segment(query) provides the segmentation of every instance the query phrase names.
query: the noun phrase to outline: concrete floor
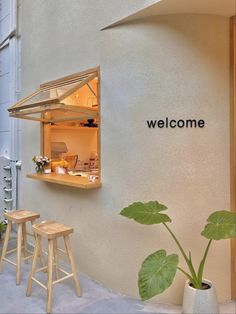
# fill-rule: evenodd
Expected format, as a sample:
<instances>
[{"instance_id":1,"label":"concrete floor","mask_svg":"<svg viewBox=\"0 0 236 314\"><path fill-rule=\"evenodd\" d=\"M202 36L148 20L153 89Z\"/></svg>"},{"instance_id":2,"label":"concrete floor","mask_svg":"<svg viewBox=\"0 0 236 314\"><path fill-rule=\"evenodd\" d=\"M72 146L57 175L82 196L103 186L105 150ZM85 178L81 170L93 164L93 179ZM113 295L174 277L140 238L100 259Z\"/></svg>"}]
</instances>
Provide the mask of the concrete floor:
<instances>
[{"instance_id":1,"label":"concrete floor","mask_svg":"<svg viewBox=\"0 0 236 314\"><path fill-rule=\"evenodd\" d=\"M75 294L72 279L67 280L54 286L53 291L53 302L52 313L82 313L86 314L90 313L107 314L130 313L134 314L139 313L163 313L167 314L175 313L177 314L182 312L180 306L167 305L163 304L144 303L139 300L130 298L120 294L115 293L88 278L84 274L79 274L80 281L83 293L82 297L78 298ZM46 291L36 284L33 284L33 292L31 297L26 297L25 294L28 276L30 268L30 264L23 264L22 269L22 281L20 286L15 286L15 267L7 263L4 263L4 270L0 277L0 313L45 313L46 307ZM236 314L236 302L229 302L220 305L220 310L222 314ZM38 273L37 276L40 280L46 282L46 274ZM14 261L15 255L8 256Z\"/></svg>"}]
</instances>

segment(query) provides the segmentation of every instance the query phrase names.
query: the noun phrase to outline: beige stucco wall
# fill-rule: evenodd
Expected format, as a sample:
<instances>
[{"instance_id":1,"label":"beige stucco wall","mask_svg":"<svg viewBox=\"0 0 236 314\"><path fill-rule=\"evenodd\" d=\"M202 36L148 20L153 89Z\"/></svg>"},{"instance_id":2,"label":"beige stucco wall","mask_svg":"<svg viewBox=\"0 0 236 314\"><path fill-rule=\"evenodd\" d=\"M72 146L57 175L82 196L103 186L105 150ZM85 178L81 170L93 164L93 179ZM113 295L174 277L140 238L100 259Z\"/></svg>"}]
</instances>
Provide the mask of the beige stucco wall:
<instances>
[{"instance_id":1,"label":"beige stucco wall","mask_svg":"<svg viewBox=\"0 0 236 314\"><path fill-rule=\"evenodd\" d=\"M164 248L170 253L178 251L167 233L161 226L143 226L119 216L119 212L125 205L137 200L158 200L166 204L173 219L173 228L186 248L190 248L197 263L207 241L199 235L211 210L229 209L229 22L227 18L205 15L162 16L138 21L101 32L99 28L137 8L143 2L110 0L90 1L22 0L22 76L23 96L37 88L40 83L99 65L101 70L102 134L102 188L98 190L84 191L73 188L38 182L25 178L25 173L33 171L32 156L39 152L39 124L28 121L23 121L22 155L23 159L21 201L21 207L39 211L43 219L56 219L74 227L73 246L79 269L94 279L119 292L134 296L138 295L137 274L144 257L158 249ZM230 258L229 241L214 242L206 267L206 277L214 281L220 301L230 299ZM147 129L146 119L160 119L165 117L176 118L200 118L206 121L205 129ZM166 292L153 301L180 303L185 278L179 273L173 286Z\"/></svg>"}]
</instances>

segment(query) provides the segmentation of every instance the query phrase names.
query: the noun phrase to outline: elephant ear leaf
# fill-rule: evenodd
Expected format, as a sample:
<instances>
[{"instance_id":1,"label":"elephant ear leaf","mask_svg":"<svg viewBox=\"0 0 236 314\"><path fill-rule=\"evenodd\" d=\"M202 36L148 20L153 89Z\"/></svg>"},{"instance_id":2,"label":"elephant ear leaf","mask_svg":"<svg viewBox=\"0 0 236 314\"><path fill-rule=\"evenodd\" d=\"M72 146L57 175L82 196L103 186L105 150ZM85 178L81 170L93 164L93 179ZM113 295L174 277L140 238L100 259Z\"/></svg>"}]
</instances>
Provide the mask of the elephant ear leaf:
<instances>
[{"instance_id":1,"label":"elephant ear leaf","mask_svg":"<svg viewBox=\"0 0 236 314\"><path fill-rule=\"evenodd\" d=\"M231 238L236 237L236 214L235 212L225 211L217 211L213 213L212 213L207 220L208 222L201 234L202 235L208 239L218 240L223 239L227 239Z\"/></svg>"},{"instance_id":2,"label":"elephant ear leaf","mask_svg":"<svg viewBox=\"0 0 236 314\"><path fill-rule=\"evenodd\" d=\"M166 290L172 283L174 279L176 273L178 262L178 255L174 254L166 256L166 250L160 250L150 255L145 259L139 272L138 284L139 288L139 292L140 296L143 301L150 299L154 296L159 294Z\"/></svg>"},{"instance_id":3,"label":"elephant ear leaf","mask_svg":"<svg viewBox=\"0 0 236 314\"><path fill-rule=\"evenodd\" d=\"M150 201L146 203L138 202L136 202L123 209L120 214L131 219L133 219L139 223L149 225L153 224L157 224L167 222L171 222L171 220L168 216L168 215L160 213L162 211L166 210L167 208L165 205L161 204L157 201Z\"/></svg>"}]
</instances>

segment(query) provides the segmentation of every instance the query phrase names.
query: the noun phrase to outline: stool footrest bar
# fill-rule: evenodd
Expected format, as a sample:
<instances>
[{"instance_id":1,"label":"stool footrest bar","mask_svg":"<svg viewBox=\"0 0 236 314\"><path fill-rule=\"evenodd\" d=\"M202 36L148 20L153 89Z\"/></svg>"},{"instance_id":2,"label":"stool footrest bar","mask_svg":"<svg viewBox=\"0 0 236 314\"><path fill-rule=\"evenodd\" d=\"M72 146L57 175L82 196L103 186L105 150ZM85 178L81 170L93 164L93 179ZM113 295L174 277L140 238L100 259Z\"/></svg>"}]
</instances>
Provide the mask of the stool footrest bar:
<instances>
[{"instance_id":1,"label":"stool footrest bar","mask_svg":"<svg viewBox=\"0 0 236 314\"><path fill-rule=\"evenodd\" d=\"M29 259L33 257L33 255L29 255L29 256L22 258L25 260Z\"/></svg>"},{"instance_id":2,"label":"stool footrest bar","mask_svg":"<svg viewBox=\"0 0 236 314\"><path fill-rule=\"evenodd\" d=\"M15 249L8 250L5 255L7 255L16 251L17 251L17 248L13 248Z\"/></svg>"},{"instance_id":3,"label":"stool footrest bar","mask_svg":"<svg viewBox=\"0 0 236 314\"><path fill-rule=\"evenodd\" d=\"M30 278L36 283L42 287L43 289L47 290L47 287L34 277Z\"/></svg>"},{"instance_id":4,"label":"stool footrest bar","mask_svg":"<svg viewBox=\"0 0 236 314\"><path fill-rule=\"evenodd\" d=\"M9 254L17 251L17 248L13 248L15 249L8 250L5 255L8 255ZM33 254L33 252L28 250L27 251L27 252ZM24 245L23 247L22 245L21 250L24 249Z\"/></svg>"},{"instance_id":5,"label":"stool footrest bar","mask_svg":"<svg viewBox=\"0 0 236 314\"><path fill-rule=\"evenodd\" d=\"M58 251L66 255L67 255L67 252L64 250L60 248L57 248Z\"/></svg>"},{"instance_id":6,"label":"stool footrest bar","mask_svg":"<svg viewBox=\"0 0 236 314\"><path fill-rule=\"evenodd\" d=\"M49 268L47 267L49 266L46 266L39 268L36 270L35 271L35 272L39 272L42 271Z\"/></svg>"},{"instance_id":7,"label":"stool footrest bar","mask_svg":"<svg viewBox=\"0 0 236 314\"><path fill-rule=\"evenodd\" d=\"M39 272L44 270L49 268L48 267L46 264L46 266L36 269L35 272ZM56 266L55 262L54 264L53 262L53 266Z\"/></svg>"},{"instance_id":8,"label":"stool footrest bar","mask_svg":"<svg viewBox=\"0 0 236 314\"><path fill-rule=\"evenodd\" d=\"M73 277L73 274L70 274L66 276L52 282L53 286L54 285L67 279Z\"/></svg>"},{"instance_id":9,"label":"stool footrest bar","mask_svg":"<svg viewBox=\"0 0 236 314\"><path fill-rule=\"evenodd\" d=\"M59 267L57 267L58 270L66 275L70 275L71 274L61 268Z\"/></svg>"},{"instance_id":10,"label":"stool footrest bar","mask_svg":"<svg viewBox=\"0 0 236 314\"><path fill-rule=\"evenodd\" d=\"M10 264L14 266L18 265L17 264L8 259L4 257L3 259L4 261L9 263Z\"/></svg>"}]
</instances>

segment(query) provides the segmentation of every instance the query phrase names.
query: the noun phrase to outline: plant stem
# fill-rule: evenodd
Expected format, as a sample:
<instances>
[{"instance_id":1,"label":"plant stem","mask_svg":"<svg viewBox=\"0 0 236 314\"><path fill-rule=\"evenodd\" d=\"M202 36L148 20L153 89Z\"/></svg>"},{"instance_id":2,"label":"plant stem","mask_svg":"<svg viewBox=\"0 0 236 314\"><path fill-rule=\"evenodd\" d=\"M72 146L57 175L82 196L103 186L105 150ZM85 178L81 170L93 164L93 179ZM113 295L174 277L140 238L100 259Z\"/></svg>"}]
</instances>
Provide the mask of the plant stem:
<instances>
[{"instance_id":1,"label":"plant stem","mask_svg":"<svg viewBox=\"0 0 236 314\"><path fill-rule=\"evenodd\" d=\"M192 281L193 281L192 277L185 271L180 267L178 267L176 268L180 271L193 283Z\"/></svg>"},{"instance_id":2,"label":"plant stem","mask_svg":"<svg viewBox=\"0 0 236 314\"><path fill-rule=\"evenodd\" d=\"M185 260L188 266L193 278L192 278L194 282L193 283L194 285L198 286L198 282L196 273L192 264L192 263L187 256L183 248L178 240L174 234L171 230L167 225L166 223L163 223L166 228L171 235L177 245ZM197 288L199 287L195 287Z\"/></svg>"},{"instance_id":3,"label":"plant stem","mask_svg":"<svg viewBox=\"0 0 236 314\"><path fill-rule=\"evenodd\" d=\"M167 225L166 223L163 223L164 225L167 229L173 238L180 250L182 254L186 261L187 259L188 261L188 258L182 247L180 243L174 234L171 230Z\"/></svg>"},{"instance_id":4,"label":"plant stem","mask_svg":"<svg viewBox=\"0 0 236 314\"><path fill-rule=\"evenodd\" d=\"M210 239L206 248L205 251L203 258L200 263L198 271L197 279L200 284L202 284L202 280L204 267L207 255L208 255L209 249L212 242L212 239Z\"/></svg>"}]
</instances>

